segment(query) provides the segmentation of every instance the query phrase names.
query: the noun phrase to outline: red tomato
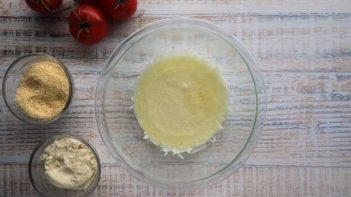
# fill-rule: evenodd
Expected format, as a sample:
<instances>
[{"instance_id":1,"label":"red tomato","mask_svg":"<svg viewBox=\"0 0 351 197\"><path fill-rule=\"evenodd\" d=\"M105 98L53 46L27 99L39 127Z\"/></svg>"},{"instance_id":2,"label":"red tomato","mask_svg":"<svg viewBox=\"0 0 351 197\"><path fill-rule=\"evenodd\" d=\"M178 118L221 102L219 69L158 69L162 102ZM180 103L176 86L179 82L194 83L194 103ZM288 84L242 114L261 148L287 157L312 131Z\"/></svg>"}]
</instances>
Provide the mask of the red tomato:
<instances>
[{"instance_id":1,"label":"red tomato","mask_svg":"<svg viewBox=\"0 0 351 197\"><path fill-rule=\"evenodd\" d=\"M49 14L53 12L54 11L59 8L62 3L62 0L25 0L25 1L30 8L35 11L44 14Z\"/></svg>"},{"instance_id":2,"label":"red tomato","mask_svg":"<svg viewBox=\"0 0 351 197\"><path fill-rule=\"evenodd\" d=\"M106 16L114 20L124 20L132 16L135 12L137 8L137 0L100 0L100 8Z\"/></svg>"},{"instance_id":3,"label":"red tomato","mask_svg":"<svg viewBox=\"0 0 351 197\"><path fill-rule=\"evenodd\" d=\"M107 34L108 25L106 20L101 12L93 6L84 4L78 6L73 10L69 16L69 25L70 31L72 36L80 42L86 44L93 44L98 42L104 38Z\"/></svg>"}]
</instances>

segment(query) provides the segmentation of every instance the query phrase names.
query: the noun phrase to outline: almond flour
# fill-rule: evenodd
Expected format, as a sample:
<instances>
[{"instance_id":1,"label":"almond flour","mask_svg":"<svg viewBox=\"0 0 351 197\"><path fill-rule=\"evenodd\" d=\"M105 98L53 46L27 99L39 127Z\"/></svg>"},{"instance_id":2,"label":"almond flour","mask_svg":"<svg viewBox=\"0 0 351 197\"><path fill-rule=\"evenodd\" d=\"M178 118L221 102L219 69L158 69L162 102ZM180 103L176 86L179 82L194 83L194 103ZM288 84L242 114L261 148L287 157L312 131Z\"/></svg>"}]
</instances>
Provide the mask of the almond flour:
<instances>
[{"instance_id":1,"label":"almond flour","mask_svg":"<svg viewBox=\"0 0 351 197\"><path fill-rule=\"evenodd\" d=\"M43 161L45 172L51 184L59 188L69 189L74 190L85 190L90 186L97 176L98 167L96 158L92 151L84 144L78 140L70 137L66 137L55 141L47 147L45 149L40 158Z\"/></svg>"}]
</instances>

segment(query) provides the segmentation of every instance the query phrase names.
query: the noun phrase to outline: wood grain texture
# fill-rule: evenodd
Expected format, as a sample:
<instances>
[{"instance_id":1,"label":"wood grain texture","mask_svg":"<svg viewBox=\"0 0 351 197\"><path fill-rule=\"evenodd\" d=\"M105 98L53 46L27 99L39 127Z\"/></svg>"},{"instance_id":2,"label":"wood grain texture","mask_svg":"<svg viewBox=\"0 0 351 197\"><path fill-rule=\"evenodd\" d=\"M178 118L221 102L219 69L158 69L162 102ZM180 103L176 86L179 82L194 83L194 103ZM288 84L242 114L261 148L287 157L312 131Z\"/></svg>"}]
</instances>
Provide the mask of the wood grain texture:
<instances>
[{"instance_id":1,"label":"wood grain texture","mask_svg":"<svg viewBox=\"0 0 351 197\"><path fill-rule=\"evenodd\" d=\"M249 165L297 165L350 166L351 135L349 131L350 113L350 96L351 60L348 51L350 46L351 16L340 15L322 16L289 17L285 16L264 16L200 17L214 22L227 29L238 36L255 56L264 75L266 83L268 109L265 130L258 145L249 161ZM3 101L0 101L1 108L4 112L1 119L7 120L1 123L4 129L3 160L8 161L7 156L18 162L24 162L28 160L28 153L35 145L49 133L72 132L83 135L97 136L89 139L98 144L103 144L98 134L94 116L94 95L99 72L103 67L104 62L111 53L113 48L122 39L137 28L136 24L143 26L148 23L163 18L146 16L141 20L137 18L124 25L123 30L115 29L104 42L90 48L73 43L71 36L62 34L51 41L46 40L50 37L50 29L46 29L45 33L35 33L43 29L38 23L53 23L49 20L20 22L21 30L10 34L1 34L4 39L2 47L11 46L6 50L0 50L0 56L4 58L3 63L8 64L20 55L35 52L41 52L44 46L46 51L57 56L67 64L73 74L76 86L75 98L68 112L57 122L42 128L38 132L36 127L28 127L19 123L8 111ZM320 32L320 38L316 39L316 34L305 32L313 32L320 27L325 27L325 31ZM4 27L11 25L18 16L0 24ZM65 26L65 22L61 18L55 19L58 26ZM327 27L329 23L343 30L334 32L333 27ZM20 155L15 158L11 157L15 149ZM292 28L298 25L302 27L292 33ZM304 47L304 42L311 42L309 49ZM26 36L27 29L34 38ZM102 150L103 159L108 154ZM39 30L28 30L36 26ZM106 158L106 162L113 162L113 160ZM233 28L230 23L236 26L241 28ZM319 47L312 43L317 43L323 47ZM275 30L278 25L282 30ZM50 46L43 45L49 41ZM7 146L9 142L15 147ZM29 131L23 132L24 128ZM75 124L78 120L79 125Z\"/></svg>"},{"instance_id":2,"label":"wood grain texture","mask_svg":"<svg viewBox=\"0 0 351 197\"><path fill-rule=\"evenodd\" d=\"M73 102L67 113L55 123L43 127L25 125L13 117L5 105L4 101L0 98L0 196L31 196L36 194L29 183L26 164L34 147L49 135L67 132L82 136L94 145L104 164L103 175L98 189L93 195L98 196L185 196L351 196L351 0L311 0L307 1L297 0L216 0L212 1L202 0L177 1L147 0L140 1L139 7L135 16L127 22L111 26L108 37L98 44L91 46L80 45L71 38L64 13L54 17L42 17L29 10L23 1L12 1L0 0L0 78L1 80L9 64L21 55L37 52L53 54L65 63L73 74L76 89ZM210 21L237 36L254 56L258 63L259 70L264 74L267 94L267 113L265 125L261 138L245 166L224 181L204 191L191 193L175 193L159 190L134 179L111 157L101 139L95 122L94 109L95 90L100 71L115 47L128 35L141 27L158 20L177 16L193 17ZM71 1L63 1L67 4Z\"/></svg>"},{"instance_id":3,"label":"wood grain texture","mask_svg":"<svg viewBox=\"0 0 351 197\"><path fill-rule=\"evenodd\" d=\"M217 15L249 13L266 14L271 14L304 13L346 13L350 12L351 8L350 2L347 0L336 0L332 1L328 0L310 0L306 1L302 0L245 0L247 1L239 0L166 0L168 1L160 0L141 0L138 5L138 9L136 15L185 15L189 14L204 15ZM2 11L2 15L11 16L21 16L30 14L34 14L26 6L24 0L14 1L0 0L0 8ZM71 1L68 0L64 0L64 5L70 5Z\"/></svg>"},{"instance_id":4,"label":"wood grain texture","mask_svg":"<svg viewBox=\"0 0 351 197\"><path fill-rule=\"evenodd\" d=\"M252 197L269 196L273 197L288 196L305 196L328 197L339 197L350 196L351 190L349 183L351 180L351 171L347 168L321 167L297 167L277 166L273 167L267 166L246 166L240 169L232 175L224 180L221 184L215 185L209 188L196 191L186 192L181 192L169 191L158 189L144 183L140 182L133 177L124 169L118 165L111 164L102 166L102 174L98 188L91 196L102 197L114 196L129 197L136 197L140 196L151 197L174 196L192 196L201 197L224 196L248 196ZM4 177L0 181L0 196L37 196L37 194L31 186L28 176L27 166L18 164L16 165L0 165L0 174Z\"/></svg>"}]
</instances>

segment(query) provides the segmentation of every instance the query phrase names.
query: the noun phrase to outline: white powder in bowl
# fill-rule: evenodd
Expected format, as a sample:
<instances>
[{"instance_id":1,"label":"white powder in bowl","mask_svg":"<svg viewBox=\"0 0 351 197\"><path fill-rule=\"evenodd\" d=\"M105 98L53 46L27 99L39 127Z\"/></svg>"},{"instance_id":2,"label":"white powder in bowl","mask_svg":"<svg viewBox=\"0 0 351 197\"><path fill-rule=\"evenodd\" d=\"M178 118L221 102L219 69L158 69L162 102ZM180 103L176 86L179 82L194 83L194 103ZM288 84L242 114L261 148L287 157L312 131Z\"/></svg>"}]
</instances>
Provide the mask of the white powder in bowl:
<instances>
[{"instance_id":1,"label":"white powder in bowl","mask_svg":"<svg viewBox=\"0 0 351 197\"><path fill-rule=\"evenodd\" d=\"M44 165L45 171L51 184L59 188L69 189L76 190L83 190L87 189L94 180L96 176L97 172L97 160L93 152L84 144L78 140L70 137L66 137L55 141L47 147L45 149L41 156L41 160L43 161Z\"/></svg>"}]
</instances>

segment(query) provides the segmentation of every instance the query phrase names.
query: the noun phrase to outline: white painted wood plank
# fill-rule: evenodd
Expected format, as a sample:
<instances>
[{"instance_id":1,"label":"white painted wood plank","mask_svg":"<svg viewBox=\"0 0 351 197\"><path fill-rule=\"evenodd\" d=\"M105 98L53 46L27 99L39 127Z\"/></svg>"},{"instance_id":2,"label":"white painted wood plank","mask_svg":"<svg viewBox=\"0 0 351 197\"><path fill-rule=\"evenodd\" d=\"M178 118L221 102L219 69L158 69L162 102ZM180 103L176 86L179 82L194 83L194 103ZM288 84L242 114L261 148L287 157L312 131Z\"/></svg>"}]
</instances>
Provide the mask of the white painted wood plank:
<instances>
[{"instance_id":1,"label":"white painted wood plank","mask_svg":"<svg viewBox=\"0 0 351 197\"><path fill-rule=\"evenodd\" d=\"M302 0L268 0L264 1L260 0L247 0L245 1L239 0L166 0L168 1L161 0L139 0L139 6L135 16L152 15L186 15L190 14L205 15L245 14L285 14L298 13L302 14L309 13L349 13L351 10L351 4L349 0L336 0L332 1L328 0L310 0L306 1ZM5 16L22 16L31 14L35 14L27 6L23 0L16 1L0 0L0 15ZM70 5L72 1L68 0L64 0L64 5Z\"/></svg>"},{"instance_id":2,"label":"white painted wood plank","mask_svg":"<svg viewBox=\"0 0 351 197\"><path fill-rule=\"evenodd\" d=\"M102 176L98 187L92 196L100 197L115 196L124 196L128 197L145 196L161 197L178 196L197 196L202 197L225 196L275 197L286 196L307 196L330 197L345 197L350 196L351 190L350 184L351 180L351 168L315 167L287 167L281 166L267 167L256 167L246 166L241 168L236 172L216 185L196 191L186 192L177 192L162 190L153 187L132 177L125 169L117 165L104 165L102 168ZM36 192L30 184L26 165L0 165L0 196L37 196Z\"/></svg>"},{"instance_id":3,"label":"white painted wood plank","mask_svg":"<svg viewBox=\"0 0 351 197\"><path fill-rule=\"evenodd\" d=\"M256 58L260 68L263 72L282 71L304 72L308 71L321 72L334 72L338 71L347 72L351 71L351 14L338 15L286 16L202 16L198 18L210 21L222 28L237 36ZM111 26L111 30L107 38L97 45L86 46L76 43L70 35L65 18L48 18L16 17L8 18L0 17L0 37L2 41L0 48L0 64L5 66L21 55L36 52L43 52L53 54L70 65L83 65L88 70L100 68L116 46L127 36L141 27L151 22L159 20L166 17L150 17L136 18L124 24ZM7 67L0 67L1 70Z\"/></svg>"}]
</instances>

